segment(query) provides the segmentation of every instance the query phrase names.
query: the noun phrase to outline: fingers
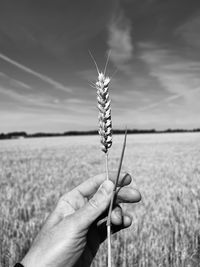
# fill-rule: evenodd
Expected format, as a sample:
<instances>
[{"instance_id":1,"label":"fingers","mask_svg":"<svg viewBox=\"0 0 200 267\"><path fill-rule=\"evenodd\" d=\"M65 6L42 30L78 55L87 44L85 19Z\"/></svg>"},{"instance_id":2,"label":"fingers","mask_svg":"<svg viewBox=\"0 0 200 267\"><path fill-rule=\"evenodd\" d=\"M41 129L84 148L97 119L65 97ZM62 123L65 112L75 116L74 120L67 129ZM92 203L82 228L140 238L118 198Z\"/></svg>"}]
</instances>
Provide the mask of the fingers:
<instances>
[{"instance_id":1,"label":"fingers","mask_svg":"<svg viewBox=\"0 0 200 267\"><path fill-rule=\"evenodd\" d=\"M111 229L112 233L113 234L119 232L119 231L127 228L131 226L132 222L132 216L128 214L127 214L123 216L123 220L122 224L117 225L113 224Z\"/></svg>"},{"instance_id":2,"label":"fingers","mask_svg":"<svg viewBox=\"0 0 200 267\"><path fill-rule=\"evenodd\" d=\"M101 218L105 218L107 215L107 209L109 205L112 193L113 193L114 184L110 180L105 182L100 187L97 192L82 209L81 217L83 218L82 223L86 226L84 227L89 227L97 218L101 220ZM122 227L119 229L122 229L130 226L132 222L132 219L130 215L125 213L123 214L121 207L116 203L133 203L141 201L141 195L139 191L135 189L128 187L119 187L117 191L117 195L114 208L111 214L111 221L113 225L118 225ZM125 175L125 179L121 178L121 183L125 183L124 182L127 176L129 179L130 175ZM108 191L108 187L110 191ZM128 182L129 183L130 179ZM106 190L106 195L105 193Z\"/></svg>"},{"instance_id":3,"label":"fingers","mask_svg":"<svg viewBox=\"0 0 200 267\"><path fill-rule=\"evenodd\" d=\"M140 201L141 199L141 195L139 191L133 188L129 187L121 187L123 188L118 188L117 192L116 203L135 203Z\"/></svg>"},{"instance_id":4,"label":"fingers","mask_svg":"<svg viewBox=\"0 0 200 267\"><path fill-rule=\"evenodd\" d=\"M92 196L99 187L99 182L105 179L105 174L101 174L86 181L71 191L63 195L60 199L55 210L50 217L51 221L50 219L51 224L56 224L60 220L66 216L71 214L78 210L83 208L88 201L87 197L87 193L89 197L93 191ZM119 180L118 186L123 186L118 188L117 194L117 198L116 203L131 203L138 202L141 198L140 193L136 190L126 187L126 185L130 184L132 180L131 176L126 173L122 173ZM114 181L116 177L116 172L110 172L110 178ZM95 197L90 200L90 206L92 203L95 207L94 199L95 201ZM100 208L99 214L102 212ZM103 211L105 211L104 209L103 207Z\"/></svg>"},{"instance_id":5,"label":"fingers","mask_svg":"<svg viewBox=\"0 0 200 267\"><path fill-rule=\"evenodd\" d=\"M116 206L111 213L111 223L115 225L121 225L123 222L123 215L122 208L120 206Z\"/></svg>"},{"instance_id":6,"label":"fingers","mask_svg":"<svg viewBox=\"0 0 200 267\"><path fill-rule=\"evenodd\" d=\"M95 193L99 187L106 179L106 174L104 173L102 174L100 174L89 179L78 186L76 188L83 196L84 197L89 197ZM132 179L130 175L128 173L122 172L119 179L118 186L125 186L131 183ZM116 179L117 175L117 172L110 172L109 175L109 179L114 183Z\"/></svg>"},{"instance_id":7,"label":"fingers","mask_svg":"<svg viewBox=\"0 0 200 267\"><path fill-rule=\"evenodd\" d=\"M132 216L126 212L123 213L121 207L117 206L112 212L111 217L111 222L112 222L111 226L111 230L112 234L113 234L131 226L132 222ZM97 224L99 234L100 242L103 242L107 237L107 225L106 227L107 220L105 219L103 220Z\"/></svg>"},{"instance_id":8,"label":"fingers","mask_svg":"<svg viewBox=\"0 0 200 267\"><path fill-rule=\"evenodd\" d=\"M78 223L77 227L81 228L83 230L88 228L103 212L107 209L110 202L114 186L114 184L109 180L105 180L94 195L82 208L77 211L74 215L77 219L77 223Z\"/></svg>"},{"instance_id":9,"label":"fingers","mask_svg":"<svg viewBox=\"0 0 200 267\"><path fill-rule=\"evenodd\" d=\"M124 225L124 227L129 227L131 225L132 221L132 216L121 208L119 205L116 205L112 211L111 216L111 221L112 225ZM107 216L103 216L105 217L99 217L97 223L98 228L101 224L107 222Z\"/></svg>"},{"instance_id":10,"label":"fingers","mask_svg":"<svg viewBox=\"0 0 200 267\"><path fill-rule=\"evenodd\" d=\"M111 214L111 221L112 225L119 226L123 227L121 229L125 228L130 226L132 222L132 216L128 213L127 212L122 210L122 209L118 204L113 210Z\"/></svg>"}]
</instances>

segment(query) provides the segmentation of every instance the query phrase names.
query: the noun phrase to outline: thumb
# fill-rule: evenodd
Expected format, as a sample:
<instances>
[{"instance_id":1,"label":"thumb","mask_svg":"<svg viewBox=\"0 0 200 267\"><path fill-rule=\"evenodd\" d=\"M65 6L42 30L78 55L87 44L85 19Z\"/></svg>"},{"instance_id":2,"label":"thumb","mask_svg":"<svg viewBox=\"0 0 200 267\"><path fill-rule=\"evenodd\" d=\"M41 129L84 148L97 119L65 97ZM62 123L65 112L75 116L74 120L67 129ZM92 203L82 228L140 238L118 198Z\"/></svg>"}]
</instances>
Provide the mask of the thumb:
<instances>
[{"instance_id":1,"label":"thumb","mask_svg":"<svg viewBox=\"0 0 200 267\"><path fill-rule=\"evenodd\" d=\"M79 210L77 215L78 215L79 224L83 230L83 228L88 228L107 208L110 202L112 194L114 188L114 184L109 180L105 180L101 185L95 194L87 203L84 207Z\"/></svg>"}]
</instances>

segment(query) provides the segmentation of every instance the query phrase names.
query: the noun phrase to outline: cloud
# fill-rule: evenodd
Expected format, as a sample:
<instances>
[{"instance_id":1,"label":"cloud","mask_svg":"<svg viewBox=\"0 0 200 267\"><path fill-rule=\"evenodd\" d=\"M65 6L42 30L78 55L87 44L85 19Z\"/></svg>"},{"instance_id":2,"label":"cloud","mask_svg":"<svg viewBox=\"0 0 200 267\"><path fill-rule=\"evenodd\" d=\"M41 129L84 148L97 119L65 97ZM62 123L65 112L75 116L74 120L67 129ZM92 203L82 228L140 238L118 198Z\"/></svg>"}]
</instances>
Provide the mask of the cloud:
<instances>
[{"instance_id":1,"label":"cloud","mask_svg":"<svg viewBox=\"0 0 200 267\"><path fill-rule=\"evenodd\" d=\"M0 76L2 77L6 77L8 76L4 73L0 72Z\"/></svg>"},{"instance_id":2,"label":"cloud","mask_svg":"<svg viewBox=\"0 0 200 267\"><path fill-rule=\"evenodd\" d=\"M196 15L198 16L194 16L188 20L183 24L176 29L175 32L176 35L181 37L182 39L186 41L186 43L194 47L199 49L200 47L200 14Z\"/></svg>"},{"instance_id":3,"label":"cloud","mask_svg":"<svg viewBox=\"0 0 200 267\"><path fill-rule=\"evenodd\" d=\"M169 103L175 101L175 100L180 98L183 97L188 97L186 98L191 99L191 95L192 97L192 101L194 98L195 93L196 93L200 92L200 87L196 87L198 88L194 88L188 92L186 92L186 91L179 94L174 95L172 96L166 97L163 99L159 101L153 103L144 107L142 107L135 110L138 111L145 111L159 106L165 103Z\"/></svg>"},{"instance_id":4,"label":"cloud","mask_svg":"<svg viewBox=\"0 0 200 267\"><path fill-rule=\"evenodd\" d=\"M31 103L35 105L35 106L40 105L41 105L41 102L37 101L36 102L36 98L38 101L39 97L37 96L35 96L34 100L32 95L26 95L19 93L14 90L7 88L1 87L0 85L0 94L7 96L12 99L21 103L21 104L25 103L29 103L29 104Z\"/></svg>"},{"instance_id":5,"label":"cloud","mask_svg":"<svg viewBox=\"0 0 200 267\"><path fill-rule=\"evenodd\" d=\"M45 82L51 85L57 89L61 90L65 92L71 92L71 89L58 82L47 76L33 70L10 58L0 53L0 58L7 62L28 73L29 73Z\"/></svg>"},{"instance_id":6,"label":"cloud","mask_svg":"<svg viewBox=\"0 0 200 267\"><path fill-rule=\"evenodd\" d=\"M166 96L162 99L149 105L149 107L145 107L143 110L150 108L156 107L162 103L168 103L174 101L179 98L183 99L185 105L193 105L197 106L198 103L196 95L200 92L200 80L199 76L200 66L200 62L186 59L177 55L171 51L166 49L162 49L155 45L149 44L151 45L141 46L142 50L140 57L147 65L149 69L149 75L156 78L160 84L160 90L164 91Z\"/></svg>"},{"instance_id":7,"label":"cloud","mask_svg":"<svg viewBox=\"0 0 200 267\"><path fill-rule=\"evenodd\" d=\"M7 84L12 87L21 89L32 90L32 87L29 85L21 81L14 79L6 74L1 72L0 71L1 82L3 81L5 82L6 80L6 84Z\"/></svg>"},{"instance_id":8,"label":"cloud","mask_svg":"<svg viewBox=\"0 0 200 267\"><path fill-rule=\"evenodd\" d=\"M21 92L16 92L15 88L5 87L0 86L0 92L1 98L0 96L1 101L4 100L3 103L4 104L7 102L12 104L13 105L17 104L18 108L21 107L27 107L31 109L34 108L36 112L39 109L44 109L48 112L49 112L49 110L56 112L54 111L61 111L61 109L64 113L65 111L69 111L69 107L61 103L58 104L55 98L52 96L40 93L40 94L35 95L29 92L32 92L30 91L26 92L25 94Z\"/></svg>"},{"instance_id":9,"label":"cloud","mask_svg":"<svg viewBox=\"0 0 200 267\"><path fill-rule=\"evenodd\" d=\"M110 58L113 63L117 66L117 68L125 72L125 73L130 71L129 70L128 64L132 58L132 56L134 49L132 42L131 33L131 26L130 22L125 16L121 10L120 14L115 15L115 16L111 21L108 28L108 34L109 32L108 40L108 44L110 51L111 49L111 54Z\"/></svg>"},{"instance_id":10,"label":"cloud","mask_svg":"<svg viewBox=\"0 0 200 267\"><path fill-rule=\"evenodd\" d=\"M33 89L32 88L32 87L25 83L15 79L11 79L10 81L11 87L13 85L15 87L23 88L29 90Z\"/></svg>"}]
</instances>

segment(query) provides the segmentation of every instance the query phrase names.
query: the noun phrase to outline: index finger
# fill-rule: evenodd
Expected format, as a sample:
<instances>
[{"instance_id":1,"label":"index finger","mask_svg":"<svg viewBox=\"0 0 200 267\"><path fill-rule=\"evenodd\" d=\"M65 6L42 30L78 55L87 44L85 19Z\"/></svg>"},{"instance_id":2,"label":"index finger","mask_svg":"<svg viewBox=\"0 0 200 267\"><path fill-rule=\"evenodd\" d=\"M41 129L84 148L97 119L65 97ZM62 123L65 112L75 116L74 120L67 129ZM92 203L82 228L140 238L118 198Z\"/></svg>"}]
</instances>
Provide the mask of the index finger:
<instances>
[{"instance_id":1,"label":"index finger","mask_svg":"<svg viewBox=\"0 0 200 267\"><path fill-rule=\"evenodd\" d=\"M103 174L100 174L91 178L90 178L81 184L76 187L75 189L77 189L84 197L88 197L95 193L99 187L106 179L106 173L101 173ZM131 183L132 179L130 175L130 174L123 172L120 175L119 181L118 182L118 186L125 186ZM114 183L116 179L117 175L117 172L110 172L109 175L109 179Z\"/></svg>"}]
</instances>

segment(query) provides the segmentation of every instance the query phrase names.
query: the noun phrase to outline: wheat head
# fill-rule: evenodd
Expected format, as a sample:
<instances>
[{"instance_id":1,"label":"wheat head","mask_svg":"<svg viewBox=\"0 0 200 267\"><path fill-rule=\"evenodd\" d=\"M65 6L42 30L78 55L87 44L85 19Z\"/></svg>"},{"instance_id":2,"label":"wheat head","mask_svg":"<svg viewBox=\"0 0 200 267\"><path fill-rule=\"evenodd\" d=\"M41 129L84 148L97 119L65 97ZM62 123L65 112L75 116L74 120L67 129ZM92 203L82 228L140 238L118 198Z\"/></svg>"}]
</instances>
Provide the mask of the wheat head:
<instances>
[{"instance_id":1,"label":"wheat head","mask_svg":"<svg viewBox=\"0 0 200 267\"><path fill-rule=\"evenodd\" d=\"M99 110L99 114L98 118L99 122L99 129L98 131L101 138L101 143L102 147L101 148L103 152L107 153L112 144L112 130L111 111L110 102L111 102L109 98L109 88L110 78L105 76L103 72L99 72L98 77L98 79L96 83L97 95L97 105Z\"/></svg>"}]
</instances>

